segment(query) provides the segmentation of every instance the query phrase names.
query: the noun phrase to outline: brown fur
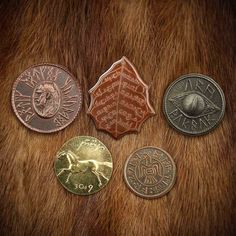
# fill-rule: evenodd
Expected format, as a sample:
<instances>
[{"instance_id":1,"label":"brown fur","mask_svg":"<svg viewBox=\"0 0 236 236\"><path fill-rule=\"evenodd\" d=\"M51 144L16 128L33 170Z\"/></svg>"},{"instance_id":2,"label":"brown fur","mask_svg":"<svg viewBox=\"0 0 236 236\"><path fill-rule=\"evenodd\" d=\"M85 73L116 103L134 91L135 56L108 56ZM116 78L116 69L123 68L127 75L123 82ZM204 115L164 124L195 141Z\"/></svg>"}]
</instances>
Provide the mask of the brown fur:
<instances>
[{"instance_id":1,"label":"brown fur","mask_svg":"<svg viewBox=\"0 0 236 236\"><path fill-rule=\"evenodd\" d=\"M81 1L49 0L16 1L9 0L0 2L0 30L1 34L0 53L0 188L0 235L112 235L125 236L136 235L140 236L153 235L233 235L235 231L236 169L235 149L236 131L235 100L236 83L235 79L236 73L235 65L236 11L234 0L185 0L152 0ZM54 134L45 135L30 131L21 124L12 111L10 99L12 85L17 76L31 64L49 62L64 65L77 77L83 87L84 95L83 109L73 123L64 130ZM96 130L92 120L86 114L89 103L88 89L95 84L100 74L123 55L127 56L134 64L145 82L150 85L150 98L157 115L146 121L139 134L128 135L117 141L103 132ZM226 96L227 107L225 116L220 126L210 134L200 137L188 137L180 134L168 126L162 111L162 102L163 94L168 84L179 76L190 72L197 72L212 76L222 87ZM114 166L113 176L108 186L98 193L89 197L76 196L64 190L57 180L53 170L55 153L65 141L76 135L92 135L103 141L113 154ZM123 168L127 156L136 149L145 145L153 145L163 148L171 154L177 166L177 181L172 191L161 199L145 200L137 197L128 190L123 181Z\"/></svg>"}]
</instances>

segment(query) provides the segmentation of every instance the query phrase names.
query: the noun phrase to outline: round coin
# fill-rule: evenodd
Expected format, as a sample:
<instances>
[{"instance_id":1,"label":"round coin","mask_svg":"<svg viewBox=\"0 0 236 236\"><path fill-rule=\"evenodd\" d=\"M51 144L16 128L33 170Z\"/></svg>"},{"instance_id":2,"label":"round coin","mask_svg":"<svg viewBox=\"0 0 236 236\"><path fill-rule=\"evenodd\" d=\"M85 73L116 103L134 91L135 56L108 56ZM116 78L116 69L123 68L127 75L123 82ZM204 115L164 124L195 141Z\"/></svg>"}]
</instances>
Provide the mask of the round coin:
<instances>
[{"instance_id":1,"label":"round coin","mask_svg":"<svg viewBox=\"0 0 236 236\"><path fill-rule=\"evenodd\" d=\"M15 113L21 122L27 127L32 130L44 133L49 133L61 130L70 124L75 118L78 112L81 108L82 100L82 92L80 86L72 75L64 68L62 66L50 64L38 64L30 67L23 72L16 80L13 86L12 95L12 105Z\"/></svg>"},{"instance_id":2,"label":"round coin","mask_svg":"<svg viewBox=\"0 0 236 236\"><path fill-rule=\"evenodd\" d=\"M141 197L146 198L155 198L163 196L171 190L175 182L176 176L176 167L174 162L169 154L163 150L159 148L155 147L144 147L137 150L130 155L126 162L124 170L124 175L125 181L130 189L136 194Z\"/></svg>"},{"instance_id":3,"label":"round coin","mask_svg":"<svg viewBox=\"0 0 236 236\"><path fill-rule=\"evenodd\" d=\"M112 174L113 166L112 158L111 154L107 148L102 142L97 139L93 137L87 136L79 136L71 139L64 144L60 149L56 155L56 158L54 166L56 175L60 183L69 191L75 194L82 195L89 195L97 192L101 190L107 184L110 179Z\"/></svg>"},{"instance_id":4,"label":"round coin","mask_svg":"<svg viewBox=\"0 0 236 236\"><path fill-rule=\"evenodd\" d=\"M173 82L167 89L165 93L164 98L163 105L164 113L168 121L174 128L183 133L189 135L196 135L194 136L205 134L209 132L215 128L220 122L224 116L225 108L225 99L224 94L222 90L218 84L212 79L204 75L198 74L188 74L183 76L182 76Z\"/></svg>"}]
</instances>

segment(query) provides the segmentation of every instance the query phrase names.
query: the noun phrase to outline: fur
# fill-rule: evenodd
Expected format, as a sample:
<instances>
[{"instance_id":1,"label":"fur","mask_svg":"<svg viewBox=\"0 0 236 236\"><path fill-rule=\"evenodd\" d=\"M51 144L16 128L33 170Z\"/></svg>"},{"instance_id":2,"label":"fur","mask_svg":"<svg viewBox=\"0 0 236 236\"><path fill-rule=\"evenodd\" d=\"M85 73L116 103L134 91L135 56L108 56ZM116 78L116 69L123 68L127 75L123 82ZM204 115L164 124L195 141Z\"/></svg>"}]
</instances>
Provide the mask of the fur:
<instances>
[{"instance_id":1,"label":"fur","mask_svg":"<svg viewBox=\"0 0 236 236\"><path fill-rule=\"evenodd\" d=\"M235 107L236 73L235 59L236 17L235 0L175 0L115 0L80 1L50 0L3 0L0 4L0 30L1 34L0 51L0 109L0 235L97 235L140 236L159 235L163 236L176 235L210 235L235 235L236 202L236 161L235 157L236 123ZM43 62L57 63L67 67L76 77L82 85L84 96L83 108L74 122L64 130L53 134L42 134L31 131L23 126L13 113L10 101L12 85L19 74L30 65ZM98 78L114 62L120 59L124 54L136 67L141 77L150 87L150 100L157 114L145 122L140 133L127 135L116 141L103 131L97 131L93 122L86 113L89 103L88 91L96 82ZM191 72L206 74L216 80L221 86L226 96L227 107L225 116L219 127L209 134L199 137L189 137L178 133L169 126L162 112L162 100L164 92L168 85L179 76ZM96 194L88 197L76 196L65 190L58 182L53 170L55 154L64 142L77 135L88 135L95 136L107 145L113 155L114 167L113 175L107 187ZM150 200L141 199L130 192L123 181L123 170L125 161L132 151L147 144L163 148L172 156L177 166L177 181L171 192L160 199Z\"/></svg>"}]
</instances>

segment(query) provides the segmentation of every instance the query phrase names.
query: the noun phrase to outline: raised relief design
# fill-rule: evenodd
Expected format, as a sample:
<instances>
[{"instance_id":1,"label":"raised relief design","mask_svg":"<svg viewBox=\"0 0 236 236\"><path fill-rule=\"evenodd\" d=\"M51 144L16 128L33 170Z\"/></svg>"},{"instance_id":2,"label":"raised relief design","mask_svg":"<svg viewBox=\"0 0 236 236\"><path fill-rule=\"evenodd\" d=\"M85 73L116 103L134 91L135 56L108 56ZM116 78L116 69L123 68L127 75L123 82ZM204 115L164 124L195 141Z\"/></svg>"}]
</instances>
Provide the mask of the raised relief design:
<instances>
[{"instance_id":1,"label":"raised relief design","mask_svg":"<svg viewBox=\"0 0 236 236\"><path fill-rule=\"evenodd\" d=\"M112 162L111 155L105 145L93 137L85 136L77 137L70 140L62 148L59 152L57 156L56 165L55 163L56 174L62 184L73 193L85 195L94 193L98 191L105 186L108 182L111 176L113 166Z\"/></svg>"},{"instance_id":2,"label":"raised relief design","mask_svg":"<svg viewBox=\"0 0 236 236\"><path fill-rule=\"evenodd\" d=\"M101 162L92 159L84 160L79 156L72 152L73 151L68 150L68 151L61 152L58 158L58 159L62 159L66 158L68 162L68 167L64 168L63 167L57 175L58 176L65 172L65 171L69 171L65 184L69 182L70 178L73 174L85 174L87 171L93 173L96 177L98 181L98 187L102 186L102 184L101 177L105 179L107 183L109 180L100 170L99 172L99 167L102 165L107 167L112 168L112 163L108 162ZM78 185L75 185L76 189Z\"/></svg>"},{"instance_id":3,"label":"raised relief design","mask_svg":"<svg viewBox=\"0 0 236 236\"><path fill-rule=\"evenodd\" d=\"M15 108L18 113L20 117L23 117L25 122L29 122L35 114L31 106L31 97L26 95L24 95L20 92L16 90L15 93Z\"/></svg>"},{"instance_id":4,"label":"raised relief design","mask_svg":"<svg viewBox=\"0 0 236 236\"><path fill-rule=\"evenodd\" d=\"M208 77L200 74L189 74L181 77L172 83L168 88L165 94L164 99L164 112L171 125L172 125L178 130L186 134L195 135L199 135L204 134L210 131L217 126L223 117L225 109L225 100L223 92L219 85L215 81Z\"/></svg>"},{"instance_id":5,"label":"raised relief design","mask_svg":"<svg viewBox=\"0 0 236 236\"><path fill-rule=\"evenodd\" d=\"M81 108L82 98L82 93L79 84L78 85L71 74L63 68L57 65L43 64L33 66L25 70L17 79L13 86L12 101L13 108L17 116L24 125L33 130L47 133L57 131L65 127L74 120L75 116Z\"/></svg>"},{"instance_id":6,"label":"raised relief design","mask_svg":"<svg viewBox=\"0 0 236 236\"><path fill-rule=\"evenodd\" d=\"M139 165L136 166L136 170L135 171L137 179L141 182L146 185L154 185L158 183L162 179L163 175L163 168L160 162L159 161L148 154L143 155L143 159L141 159Z\"/></svg>"},{"instance_id":7,"label":"raised relief design","mask_svg":"<svg viewBox=\"0 0 236 236\"><path fill-rule=\"evenodd\" d=\"M185 92L178 95L169 99L169 101L173 103L186 117L191 118L198 118L204 116L209 115L216 112L220 110L221 109L217 106L215 104L202 94L196 91L193 91L189 92Z\"/></svg>"},{"instance_id":8,"label":"raised relief design","mask_svg":"<svg viewBox=\"0 0 236 236\"><path fill-rule=\"evenodd\" d=\"M208 86L202 87L205 85L200 81L202 80L197 80L195 84L189 79L185 82L184 89L184 91L176 96L169 98L169 101L173 103L177 109L178 108L186 117L191 118L197 118L209 115L219 111L220 109L219 107L212 102L209 98L212 98L215 92L215 89L209 84L206 85Z\"/></svg>"},{"instance_id":9,"label":"raised relief design","mask_svg":"<svg viewBox=\"0 0 236 236\"><path fill-rule=\"evenodd\" d=\"M91 102L87 113L90 114L94 120L97 128L109 132L114 138L118 138L126 133L139 131L142 124L145 120L155 113L149 101L148 87L142 80L134 67L125 56L121 58L121 59L113 64L110 69L103 74L99 79L97 83L89 92L91 96Z\"/></svg>"},{"instance_id":10,"label":"raised relief design","mask_svg":"<svg viewBox=\"0 0 236 236\"><path fill-rule=\"evenodd\" d=\"M58 110L60 106L60 92L56 84L52 82L47 82L47 81L35 87L33 95L33 104L34 108L38 115L39 115L46 118L54 116Z\"/></svg>"},{"instance_id":11,"label":"raised relief design","mask_svg":"<svg viewBox=\"0 0 236 236\"><path fill-rule=\"evenodd\" d=\"M125 166L124 172L125 180L131 190L135 192L139 196L148 198L159 197L170 191L175 181L176 168L174 163L171 157L163 150L158 148L152 147L144 147L134 152L128 159Z\"/></svg>"}]
</instances>

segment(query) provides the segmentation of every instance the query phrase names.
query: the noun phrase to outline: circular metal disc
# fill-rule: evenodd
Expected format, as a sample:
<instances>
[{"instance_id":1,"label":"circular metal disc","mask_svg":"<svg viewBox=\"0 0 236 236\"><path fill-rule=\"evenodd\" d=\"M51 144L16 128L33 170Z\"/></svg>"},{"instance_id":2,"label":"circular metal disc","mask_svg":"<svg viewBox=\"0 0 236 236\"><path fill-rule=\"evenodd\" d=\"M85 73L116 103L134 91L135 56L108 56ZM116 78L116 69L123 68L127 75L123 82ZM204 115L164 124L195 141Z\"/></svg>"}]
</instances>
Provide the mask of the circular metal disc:
<instances>
[{"instance_id":1,"label":"circular metal disc","mask_svg":"<svg viewBox=\"0 0 236 236\"><path fill-rule=\"evenodd\" d=\"M149 147L144 147L137 150L130 155L126 162L124 170L124 175L125 181L129 188L136 194L141 197L146 198L155 198L163 196L171 190L175 182L176 176L176 167L174 162L169 154L163 150L159 148L155 147L151 147L147 146Z\"/></svg>"},{"instance_id":2,"label":"circular metal disc","mask_svg":"<svg viewBox=\"0 0 236 236\"><path fill-rule=\"evenodd\" d=\"M79 136L71 139L64 144L60 149L56 155L56 158L54 166L56 175L60 183L69 191L75 194L82 195L89 195L97 192L101 190L108 183L110 179L112 174L113 166L112 158L111 154L107 148L102 142L97 139L93 137L87 136Z\"/></svg>"},{"instance_id":3,"label":"circular metal disc","mask_svg":"<svg viewBox=\"0 0 236 236\"><path fill-rule=\"evenodd\" d=\"M38 64L30 67L23 72L16 80L13 86L12 95L12 105L15 113L21 122L29 129L43 133L51 133L63 129L71 123L75 118L78 112L81 108L82 100L82 92L80 86L72 75L62 66L50 64Z\"/></svg>"},{"instance_id":4,"label":"circular metal disc","mask_svg":"<svg viewBox=\"0 0 236 236\"><path fill-rule=\"evenodd\" d=\"M225 109L225 99L224 94L222 90L218 84L212 79L204 75L198 74L188 74L183 76L182 76L173 82L167 89L165 93L164 98L163 105L164 113L169 123L176 129L181 132L185 134L192 135L201 135L209 132L215 128L219 124L222 119L224 115Z\"/></svg>"}]
</instances>

